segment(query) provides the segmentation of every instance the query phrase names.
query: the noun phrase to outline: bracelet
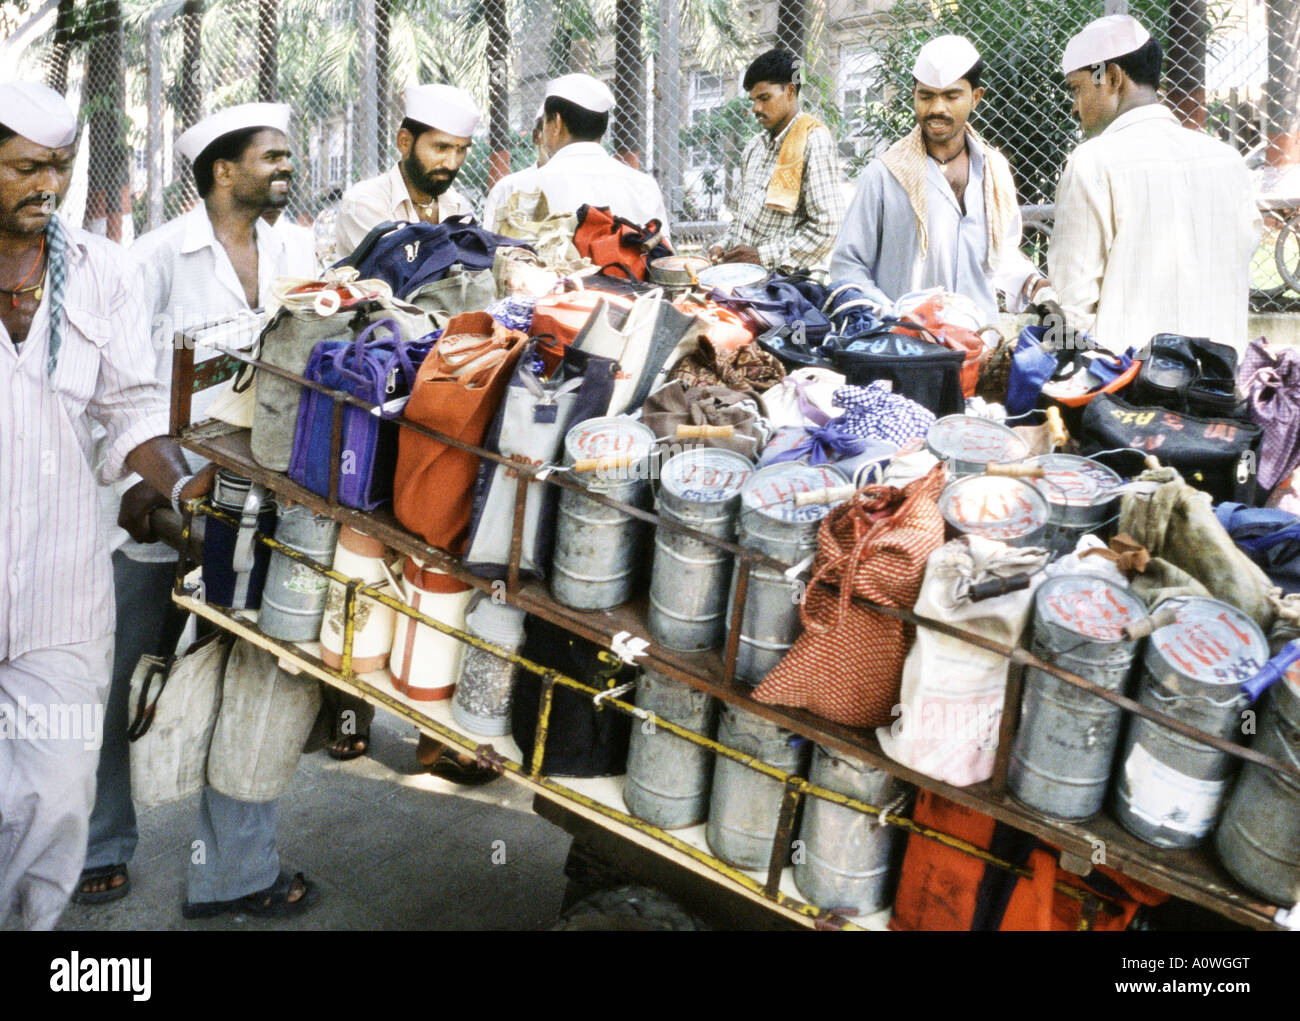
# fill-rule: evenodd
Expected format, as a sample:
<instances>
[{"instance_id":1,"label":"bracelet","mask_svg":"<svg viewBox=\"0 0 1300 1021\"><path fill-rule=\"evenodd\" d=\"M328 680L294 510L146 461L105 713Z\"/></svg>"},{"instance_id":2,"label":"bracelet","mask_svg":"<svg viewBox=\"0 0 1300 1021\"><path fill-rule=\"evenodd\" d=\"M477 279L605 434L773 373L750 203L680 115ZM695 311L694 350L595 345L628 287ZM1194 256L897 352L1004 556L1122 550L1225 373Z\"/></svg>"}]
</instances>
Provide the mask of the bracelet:
<instances>
[{"instance_id":1,"label":"bracelet","mask_svg":"<svg viewBox=\"0 0 1300 1021\"><path fill-rule=\"evenodd\" d=\"M191 474L179 478L174 484L171 491L170 498L171 505L178 515L183 516L184 512L180 502L180 496L183 489L195 476Z\"/></svg>"}]
</instances>

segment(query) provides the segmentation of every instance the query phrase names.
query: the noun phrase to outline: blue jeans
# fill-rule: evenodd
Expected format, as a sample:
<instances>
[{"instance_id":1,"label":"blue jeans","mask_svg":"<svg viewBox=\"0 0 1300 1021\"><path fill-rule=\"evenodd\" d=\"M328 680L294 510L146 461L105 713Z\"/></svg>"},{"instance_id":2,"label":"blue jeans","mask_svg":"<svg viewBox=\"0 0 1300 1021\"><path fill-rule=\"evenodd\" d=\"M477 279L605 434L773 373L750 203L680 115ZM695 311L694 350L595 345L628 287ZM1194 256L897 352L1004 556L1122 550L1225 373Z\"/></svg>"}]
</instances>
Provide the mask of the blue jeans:
<instances>
[{"instance_id":1,"label":"blue jeans","mask_svg":"<svg viewBox=\"0 0 1300 1021\"><path fill-rule=\"evenodd\" d=\"M130 678L141 655L167 655L174 647L183 619L169 612L173 606L169 595L175 578L175 563L140 563L117 551L113 556L117 627L111 685L105 713L103 745L98 765L96 797L90 819L86 869L130 862L137 846L138 828L131 795L129 745L127 738ZM188 898L193 902L234 899L269 887L280 873L276 840L277 803L243 803L205 787L200 803L197 836L191 845L187 875Z\"/></svg>"}]
</instances>

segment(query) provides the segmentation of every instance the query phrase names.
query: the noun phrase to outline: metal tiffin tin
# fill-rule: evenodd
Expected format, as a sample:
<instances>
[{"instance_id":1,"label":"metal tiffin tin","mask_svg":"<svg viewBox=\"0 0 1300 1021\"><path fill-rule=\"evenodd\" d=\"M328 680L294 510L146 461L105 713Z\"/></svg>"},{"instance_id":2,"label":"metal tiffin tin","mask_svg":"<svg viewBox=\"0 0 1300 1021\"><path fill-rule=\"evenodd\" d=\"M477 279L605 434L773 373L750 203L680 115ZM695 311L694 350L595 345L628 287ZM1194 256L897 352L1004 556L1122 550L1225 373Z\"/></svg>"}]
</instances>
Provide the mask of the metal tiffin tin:
<instances>
[{"instance_id":1,"label":"metal tiffin tin","mask_svg":"<svg viewBox=\"0 0 1300 1021\"><path fill-rule=\"evenodd\" d=\"M1227 871L1246 887L1287 908L1300 901L1300 781L1252 763L1245 763L1225 808L1215 836L1215 846ZM1255 750L1300 769L1300 666L1294 666L1271 687L1259 724L1259 734L1253 745Z\"/></svg>"},{"instance_id":2,"label":"metal tiffin tin","mask_svg":"<svg viewBox=\"0 0 1300 1021\"><path fill-rule=\"evenodd\" d=\"M707 844L722 861L746 869L767 869L772 854L785 788L781 782L723 756L716 756L706 833ZM810 742L772 722L728 704L723 707L719 721L717 739L719 743L791 774L804 775Z\"/></svg>"},{"instance_id":3,"label":"metal tiffin tin","mask_svg":"<svg viewBox=\"0 0 1300 1021\"><path fill-rule=\"evenodd\" d=\"M270 558L259 618L259 629L267 635L281 640L310 642L319 638L328 590L327 577L277 551ZM314 514L308 507L277 500L276 540L325 566L332 565L340 524L328 516Z\"/></svg>"},{"instance_id":4,"label":"metal tiffin tin","mask_svg":"<svg viewBox=\"0 0 1300 1021\"><path fill-rule=\"evenodd\" d=\"M699 539L669 529L656 528L647 625L651 637L660 644L675 650L695 651L713 648L722 638L732 555ZM741 488L753 472L752 464L742 454L720 449L696 448L679 453L668 460L660 474L659 517L725 540L734 540Z\"/></svg>"},{"instance_id":5,"label":"metal tiffin tin","mask_svg":"<svg viewBox=\"0 0 1300 1021\"><path fill-rule=\"evenodd\" d=\"M973 475L959 478L945 486L939 497L939 509L946 522L959 533L976 535L1018 547L1041 546L1046 530L1049 513L1047 503L1037 489L1021 479L993 476Z\"/></svg>"},{"instance_id":6,"label":"metal tiffin tin","mask_svg":"<svg viewBox=\"0 0 1300 1021\"><path fill-rule=\"evenodd\" d=\"M1152 633L1144 653L1137 701L1225 741L1241 739L1243 711L1249 702L1240 685L1254 677L1269 658L1268 645L1258 626L1246 615L1229 604L1205 597L1181 597L1161 603L1157 609L1174 608L1177 619ZM1233 764L1232 756L1135 715L1129 723L1118 770L1115 816L1135 836L1162 848L1189 847L1199 844L1212 828L1224 800Z\"/></svg>"},{"instance_id":7,"label":"metal tiffin tin","mask_svg":"<svg viewBox=\"0 0 1300 1021\"><path fill-rule=\"evenodd\" d=\"M809 795L794 852L794 880L799 891L813 905L845 915L865 915L883 909L892 902L893 888L904 844L901 829L891 825L881 825L877 817ZM884 809L907 788L903 782L870 764L816 745L808 779L814 784Z\"/></svg>"},{"instance_id":8,"label":"metal tiffin tin","mask_svg":"<svg viewBox=\"0 0 1300 1021\"><path fill-rule=\"evenodd\" d=\"M553 597L563 605L580 610L608 609L630 599L643 556L642 551L647 526L636 518L565 488L560 495L550 587ZM656 438L648 426L620 415L588 419L569 430L564 441L564 464L576 469L571 477L591 492L640 508L647 506L650 496L650 456Z\"/></svg>"},{"instance_id":9,"label":"metal tiffin tin","mask_svg":"<svg viewBox=\"0 0 1300 1021\"><path fill-rule=\"evenodd\" d=\"M982 473L988 465L1020 462L1028 455L1028 445L1010 427L988 419L965 415L950 415L938 419L930 426L925 441L927 449L936 457L945 462L950 478Z\"/></svg>"},{"instance_id":10,"label":"metal tiffin tin","mask_svg":"<svg viewBox=\"0 0 1300 1021\"><path fill-rule=\"evenodd\" d=\"M1099 462L1076 455L1054 453L1027 459L1025 465L1044 469L1044 478L1030 480L1048 502L1049 516L1043 545L1055 555L1064 555L1072 552L1081 536L1097 530L1114 516L1118 499L1116 491L1123 481L1118 474Z\"/></svg>"},{"instance_id":11,"label":"metal tiffin tin","mask_svg":"<svg viewBox=\"0 0 1300 1021\"><path fill-rule=\"evenodd\" d=\"M1019 727L1011 753L1008 778L1009 791L1021 802L1049 816L1072 820L1087 819L1102 809L1123 718L1123 709L1036 668L1026 671ZM1046 580L1035 593L1035 615L1030 650L1037 658L1117 693L1126 691L1137 643L1125 637L1125 627L1147 616L1144 605L1127 590L1103 578L1084 575L1067 575Z\"/></svg>"},{"instance_id":12,"label":"metal tiffin tin","mask_svg":"<svg viewBox=\"0 0 1300 1021\"><path fill-rule=\"evenodd\" d=\"M830 503L798 505L795 498L802 494L847 486L845 477L831 465L812 466L796 463L781 463L753 473L743 487L737 541L740 546L757 551L794 567L807 560L814 550L821 521L831 510ZM751 568L738 639L735 678L756 687L792 646L800 630L800 597L804 583L798 576L755 562ZM731 627L739 565L733 573L727 612L727 628Z\"/></svg>"},{"instance_id":13,"label":"metal tiffin tin","mask_svg":"<svg viewBox=\"0 0 1300 1021\"><path fill-rule=\"evenodd\" d=\"M634 721L629 746L624 796L630 814L667 830L701 823L708 817L712 754L708 749L652 725L650 720ZM718 703L711 695L646 667L637 682L636 705L662 719L703 736L712 737L715 729Z\"/></svg>"}]
</instances>

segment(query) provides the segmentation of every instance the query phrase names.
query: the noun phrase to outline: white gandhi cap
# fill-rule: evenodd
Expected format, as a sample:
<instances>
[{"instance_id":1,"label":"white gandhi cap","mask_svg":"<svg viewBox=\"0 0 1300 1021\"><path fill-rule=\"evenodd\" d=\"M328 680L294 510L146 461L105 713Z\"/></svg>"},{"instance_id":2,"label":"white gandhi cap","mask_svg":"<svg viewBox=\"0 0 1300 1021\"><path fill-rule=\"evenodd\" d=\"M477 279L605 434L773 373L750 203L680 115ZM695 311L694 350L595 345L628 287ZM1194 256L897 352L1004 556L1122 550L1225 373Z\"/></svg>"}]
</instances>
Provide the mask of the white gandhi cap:
<instances>
[{"instance_id":1,"label":"white gandhi cap","mask_svg":"<svg viewBox=\"0 0 1300 1021\"><path fill-rule=\"evenodd\" d=\"M554 97L566 100L582 108L598 114L610 112L614 104L614 96L607 86L592 76L581 73L562 76L549 82L546 91L546 98Z\"/></svg>"},{"instance_id":2,"label":"white gandhi cap","mask_svg":"<svg viewBox=\"0 0 1300 1021\"><path fill-rule=\"evenodd\" d=\"M467 91L444 83L409 86L405 92L405 116L420 123L453 136L469 138L480 122L480 111Z\"/></svg>"},{"instance_id":3,"label":"white gandhi cap","mask_svg":"<svg viewBox=\"0 0 1300 1021\"><path fill-rule=\"evenodd\" d=\"M236 131L254 128L272 128L287 134L290 116L290 107L286 104L260 103L249 103L226 108L210 115L186 130L176 142L176 150L193 163L208 146L223 136Z\"/></svg>"},{"instance_id":4,"label":"white gandhi cap","mask_svg":"<svg viewBox=\"0 0 1300 1021\"><path fill-rule=\"evenodd\" d=\"M942 89L952 85L966 74L980 60L980 54L972 43L963 36L950 34L933 38L921 48L913 68L913 76L921 84L931 88Z\"/></svg>"},{"instance_id":5,"label":"white gandhi cap","mask_svg":"<svg viewBox=\"0 0 1300 1021\"><path fill-rule=\"evenodd\" d=\"M1062 73L1066 74L1130 54L1145 45L1151 37L1148 31L1134 18L1128 15L1117 14L1093 20L1067 42L1061 64Z\"/></svg>"},{"instance_id":6,"label":"white gandhi cap","mask_svg":"<svg viewBox=\"0 0 1300 1021\"><path fill-rule=\"evenodd\" d=\"M60 148L74 144L77 132L77 117L59 93L41 84L26 82L10 82L0 84L0 122L17 134L47 148Z\"/></svg>"}]
</instances>

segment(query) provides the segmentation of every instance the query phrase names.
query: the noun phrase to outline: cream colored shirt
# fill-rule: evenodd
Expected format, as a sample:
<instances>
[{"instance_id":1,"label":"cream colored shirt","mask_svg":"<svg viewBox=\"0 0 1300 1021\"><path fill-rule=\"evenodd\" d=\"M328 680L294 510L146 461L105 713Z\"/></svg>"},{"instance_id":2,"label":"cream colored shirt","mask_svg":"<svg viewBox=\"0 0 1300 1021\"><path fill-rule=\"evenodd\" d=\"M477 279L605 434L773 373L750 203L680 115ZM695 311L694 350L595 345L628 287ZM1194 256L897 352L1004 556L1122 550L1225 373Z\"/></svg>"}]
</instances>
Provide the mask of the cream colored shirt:
<instances>
[{"instance_id":1,"label":"cream colored shirt","mask_svg":"<svg viewBox=\"0 0 1300 1021\"><path fill-rule=\"evenodd\" d=\"M399 165L395 164L389 171L377 177L357 182L344 195L338 207L335 223L336 239L336 255L340 258L348 256L374 227L385 221L402 221L417 222L421 220L420 212L411 197ZM436 222L458 215L473 214L473 208L453 186L437 198Z\"/></svg>"},{"instance_id":2,"label":"cream colored shirt","mask_svg":"<svg viewBox=\"0 0 1300 1021\"><path fill-rule=\"evenodd\" d=\"M641 226L654 218L661 222L665 238L669 233L668 216L661 191L654 178L614 158L596 142L573 142L557 151L532 179L546 195L551 214L576 212L583 204L608 208L614 214Z\"/></svg>"},{"instance_id":3,"label":"cream colored shirt","mask_svg":"<svg viewBox=\"0 0 1300 1021\"><path fill-rule=\"evenodd\" d=\"M1183 128L1169 109L1154 103L1123 113L1099 135L1080 144L1068 160L1058 187L1054 229L1049 252L1050 278L1071 326L1088 332L1096 343L1117 352L1146 344L1155 333L1168 332L1203 337L1245 351L1251 261L1261 238L1262 225L1245 162L1233 148L1203 133Z\"/></svg>"}]
</instances>

